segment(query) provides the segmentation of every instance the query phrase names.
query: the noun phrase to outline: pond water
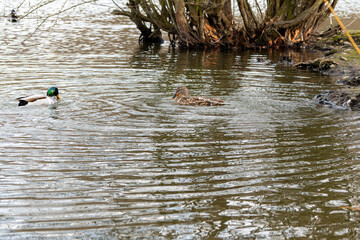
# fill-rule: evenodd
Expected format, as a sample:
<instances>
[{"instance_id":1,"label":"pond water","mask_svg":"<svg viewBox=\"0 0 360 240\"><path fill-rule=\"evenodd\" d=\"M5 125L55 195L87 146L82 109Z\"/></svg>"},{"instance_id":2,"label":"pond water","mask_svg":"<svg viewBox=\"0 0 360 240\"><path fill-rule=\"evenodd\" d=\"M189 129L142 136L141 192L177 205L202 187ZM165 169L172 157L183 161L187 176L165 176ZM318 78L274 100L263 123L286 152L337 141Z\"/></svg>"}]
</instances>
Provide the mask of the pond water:
<instances>
[{"instance_id":1,"label":"pond water","mask_svg":"<svg viewBox=\"0 0 360 240\"><path fill-rule=\"evenodd\" d=\"M360 113L333 109L317 105L311 100L316 94L335 87L330 77L285 66L258 62L257 58L266 58L275 62L286 53L245 51L225 52L214 51L194 52L180 52L169 48L167 43L161 46L144 47L137 44L138 33L130 21L121 17L102 14L88 16L81 12L75 17L61 17L49 31L41 32L22 44L29 31L38 23L38 19L29 19L13 24L4 20L0 24L0 70L0 239L116 239L120 238L161 239L210 239L269 238L277 239L300 238L359 238L360 212L341 208L359 201ZM176 106L171 98L177 86L187 85L193 95L213 96L223 99L228 105L217 107ZM63 100L56 110L42 107L17 107L16 97L46 92L49 86L57 86ZM293 53L298 61L308 58L310 53Z\"/></svg>"}]
</instances>

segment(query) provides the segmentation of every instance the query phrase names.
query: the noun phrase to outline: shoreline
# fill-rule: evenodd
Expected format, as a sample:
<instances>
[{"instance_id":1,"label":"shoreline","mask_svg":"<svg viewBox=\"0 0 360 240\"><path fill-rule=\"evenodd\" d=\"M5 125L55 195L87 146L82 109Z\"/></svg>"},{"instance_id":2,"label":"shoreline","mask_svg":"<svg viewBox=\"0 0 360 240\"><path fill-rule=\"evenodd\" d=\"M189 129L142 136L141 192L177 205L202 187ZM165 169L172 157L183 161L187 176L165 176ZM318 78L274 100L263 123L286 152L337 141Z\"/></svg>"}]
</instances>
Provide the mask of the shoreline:
<instances>
[{"instance_id":1,"label":"shoreline","mask_svg":"<svg viewBox=\"0 0 360 240\"><path fill-rule=\"evenodd\" d=\"M309 42L307 47L309 51L315 51L319 52L324 56L304 62L295 63L295 67L302 69L306 69L314 71L337 78L335 83L338 89L333 91L326 91L315 96L314 97L314 101L320 104L342 109L360 111L360 57L347 38L344 32L339 29L333 28L328 33L324 32L323 34L316 36ZM350 34L358 46L360 45L360 30L349 30Z\"/></svg>"}]
</instances>

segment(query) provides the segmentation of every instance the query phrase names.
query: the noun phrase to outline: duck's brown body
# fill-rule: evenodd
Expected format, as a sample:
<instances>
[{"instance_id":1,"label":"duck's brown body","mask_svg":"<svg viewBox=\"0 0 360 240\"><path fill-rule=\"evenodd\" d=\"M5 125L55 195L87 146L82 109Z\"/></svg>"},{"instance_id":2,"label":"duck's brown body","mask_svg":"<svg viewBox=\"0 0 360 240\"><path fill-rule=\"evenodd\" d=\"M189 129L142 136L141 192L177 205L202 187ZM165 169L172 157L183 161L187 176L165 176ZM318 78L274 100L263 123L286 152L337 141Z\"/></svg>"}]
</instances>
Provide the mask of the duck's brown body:
<instances>
[{"instance_id":1,"label":"duck's brown body","mask_svg":"<svg viewBox=\"0 0 360 240\"><path fill-rule=\"evenodd\" d=\"M203 106L212 106L223 105L226 103L220 99L213 98L199 97L194 96L194 97L189 96L189 92L187 88L183 86L177 89L175 94L172 99L175 99L175 103L181 105Z\"/></svg>"}]
</instances>

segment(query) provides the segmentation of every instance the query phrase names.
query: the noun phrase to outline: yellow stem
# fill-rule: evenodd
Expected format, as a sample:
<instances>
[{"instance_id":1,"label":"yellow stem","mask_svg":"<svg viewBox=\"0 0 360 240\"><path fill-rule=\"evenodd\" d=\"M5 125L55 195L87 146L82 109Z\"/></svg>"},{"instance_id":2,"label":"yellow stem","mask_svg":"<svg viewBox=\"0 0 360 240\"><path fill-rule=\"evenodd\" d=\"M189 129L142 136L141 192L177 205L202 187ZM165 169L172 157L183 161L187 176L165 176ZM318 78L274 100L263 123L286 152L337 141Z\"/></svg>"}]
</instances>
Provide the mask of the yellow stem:
<instances>
[{"instance_id":1,"label":"yellow stem","mask_svg":"<svg viewBox=\"0 0 360 240\"><path fill-rule=\"evenodd\" d=\"M347 36L349 40L353 46L356 50L359 55L360 55L360 50L353 39L349 33L346 28L340 20L336 14L334 10L328 2L327 0L323 0L328 6L330 10L339 24L340 26L343 30Z\"/></svg>"}]
</instances>

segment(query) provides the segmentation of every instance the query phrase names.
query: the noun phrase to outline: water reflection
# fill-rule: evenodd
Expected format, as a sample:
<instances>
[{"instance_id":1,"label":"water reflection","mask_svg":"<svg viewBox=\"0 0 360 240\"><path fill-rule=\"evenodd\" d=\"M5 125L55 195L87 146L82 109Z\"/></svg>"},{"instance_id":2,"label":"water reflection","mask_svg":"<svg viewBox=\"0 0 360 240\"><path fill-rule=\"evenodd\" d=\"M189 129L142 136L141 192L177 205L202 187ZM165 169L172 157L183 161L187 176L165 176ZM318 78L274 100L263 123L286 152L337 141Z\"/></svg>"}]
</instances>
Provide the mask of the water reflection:
<instances>
[{"instance_id":1,"label":"water reflection","mask_svg":"<svg viewBox=\"0 0 360 240\"><path fill-rule=\"evenodd\" d=\"M0 152L0 196L1 238L137 238L220 238L224 239L251 238L339 237L352 238L357 236L357 213L338 208L356 200L359 144L358 113L332 110L314 104L311 99L320 92L334 87L330 78L306 71L301 72L290 67L258 61L259 56L276 62L284 53L276 51L263 52L245 51L178 51L166 46L139 46L136 31L128 20L115 18L108 20L93 18L62 19L63 23L48 36L39 36L27 45L18 45L14 43L28 27L29 22L12 27L7 26L1 36L6 36L1 48L0 67L3 73L0 77ZM39 108L17 108L16 96L45 90L52 85L58 86L63 100L57 109ZM228 104L221 107L197 107L177 106L170 99L178 85L187 85L194 95L208 95L224 99ZM293 53L297 60L306 59L308 53Z\"/></svg>"}]
</instances>

